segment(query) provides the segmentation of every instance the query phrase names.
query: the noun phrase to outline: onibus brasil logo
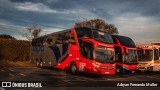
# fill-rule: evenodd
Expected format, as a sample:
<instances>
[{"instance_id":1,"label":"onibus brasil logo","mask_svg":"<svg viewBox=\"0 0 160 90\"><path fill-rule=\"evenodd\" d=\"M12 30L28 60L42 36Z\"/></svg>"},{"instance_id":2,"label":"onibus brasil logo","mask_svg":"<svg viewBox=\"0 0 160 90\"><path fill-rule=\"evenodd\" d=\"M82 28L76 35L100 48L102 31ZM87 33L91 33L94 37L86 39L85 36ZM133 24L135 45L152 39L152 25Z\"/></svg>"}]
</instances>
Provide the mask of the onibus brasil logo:
<instances>
[{"instance_id":1,"label":"onibus brasil logo","mask_svg":"<svg viewBox=\"0 0 160 90\"><path fill-rule=\"evenodd\" d=\"M7 88L12 87L35 87L39 88L43 86L42 85L41 83L30 83L26 82L28 83L24 82L26 83L20 82L2 82L2 86L1 84L2 88L5 88L9 87Z\"/></svg>"}]
</instances>

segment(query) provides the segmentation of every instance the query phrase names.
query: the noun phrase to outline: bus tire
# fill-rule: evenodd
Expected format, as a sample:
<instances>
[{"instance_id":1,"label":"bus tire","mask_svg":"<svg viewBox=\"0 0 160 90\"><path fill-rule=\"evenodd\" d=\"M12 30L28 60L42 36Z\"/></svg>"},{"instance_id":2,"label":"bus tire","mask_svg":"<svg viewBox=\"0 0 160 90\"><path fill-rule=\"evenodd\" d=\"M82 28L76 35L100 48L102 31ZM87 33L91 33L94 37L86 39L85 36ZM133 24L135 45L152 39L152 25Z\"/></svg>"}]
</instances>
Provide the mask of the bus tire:
<instances>
[{"instance_id":1,"label":"bus tire","mask_svg":"<svg viewBox=\"0 0 160 90\"><path fill-rule=\"evenodd\" d=\"M42 67L43 67L43 60L40 60L39 66Z\"/></svg>"},{"instance_id":2,"label":"bus tire","mask_svg":"<svg viewBox=\"0 0 160 90\"><path fill-rule=\"evenodd\" d=\"M73 74L77 74L77 68L76 63L72 62L70 65L70 72Z\"/></svg>"},{"instance_id":3,"label":"bus tire","mask_svg":"<svg viewBox=\"0 0 160 90\"><path fill-rule=\"evenodd\" d=\"M122 73L125 74L126 74L126 71L123 67L122 69Z\"/></svg>"},{"instance_id":4,"label":"bus tire","mask_svg":"<svg viewBox=\"0 0 160 90\"><path fill-rule=\"evenodd\" d=\"M39 60L37 58L36 62L36 66L39 66Z\"/></svg>"},{"instance_id":5,"label":"bus tire","mask_svg":"<svg viewBox=\"0 0 160 90\"><path fill-rule=\"evenodd\" d=\"M153 72L153 66L151 66L150 69L151 72Z\"/></svg>"}]
</instances>

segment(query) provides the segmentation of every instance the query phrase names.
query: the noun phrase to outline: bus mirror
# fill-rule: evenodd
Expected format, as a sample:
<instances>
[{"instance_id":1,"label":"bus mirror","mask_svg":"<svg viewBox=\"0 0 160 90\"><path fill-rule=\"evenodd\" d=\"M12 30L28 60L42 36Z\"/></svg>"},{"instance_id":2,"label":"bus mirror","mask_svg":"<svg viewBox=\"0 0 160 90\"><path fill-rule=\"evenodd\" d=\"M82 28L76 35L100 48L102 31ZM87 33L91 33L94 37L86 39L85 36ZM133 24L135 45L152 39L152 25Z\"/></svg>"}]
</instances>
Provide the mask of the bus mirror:
<instances>
[{"instance_id":1,"label":"bus mirror","mask_svg":"<svg viewBox=\"0 0 160 90\"><path fill-rule=\"evenodd\" d=\"M89 37L85 36L81 38L85 39L89 39Z\"/></svg>"},{"instance_id":2,"label":"bus mirror","mask_svg":"<svg viewBox=\"0 0 160 90\"><path fill-rule=\"evenodd\" d=\"M128 49L124 48L123 49L123 53L128 54Z\"/></svg>"},{"instance_id":3,"label":"bus mirror","mask_svg":"<svg viewBox=\"0 0 160 90\"><path fill-rule=\"evenodd\" d=\"M92 41L88 38L90 37L82 37L82 40L85 42L92 43Z\"/></svg>"},{"instance_id":4,"label":"bus mirror","mask_svg":"<svg viewBox=\"0 0 160 90\"><path fill-rule=\"evenodd\" d=\"M126 54L128 54L128 49L124 49L126 50Z\"/></svg>"},{"instance_id":5,"label":"bus mirror","mask_svg":"<svg viewBox=\"0 0 160 90\"><path fill-rule=\"evenodd\" d=\"M122 53L127 54L128 54L128 49L123 48L122 51L123 49Z\"/></svg>"},{"instance_id":6,"label":"bus mirror","mask_svg":"<svg viewBox=\"0 0 160 90\"><path fill-rule=\"evenodd\" d=\"M143 49L143 53L145 56L146 52L145 49Z\"/></svg>"},{"instance_id":7,"label":"bus mirror","mask_svg":"<svg viewBox=\"0 0 160 90\"><path fill-rule=\"evenodd\" d=\"M121 53L124 54L124 50L122 46L121 49Z\"/></svg>"}]
</instances>

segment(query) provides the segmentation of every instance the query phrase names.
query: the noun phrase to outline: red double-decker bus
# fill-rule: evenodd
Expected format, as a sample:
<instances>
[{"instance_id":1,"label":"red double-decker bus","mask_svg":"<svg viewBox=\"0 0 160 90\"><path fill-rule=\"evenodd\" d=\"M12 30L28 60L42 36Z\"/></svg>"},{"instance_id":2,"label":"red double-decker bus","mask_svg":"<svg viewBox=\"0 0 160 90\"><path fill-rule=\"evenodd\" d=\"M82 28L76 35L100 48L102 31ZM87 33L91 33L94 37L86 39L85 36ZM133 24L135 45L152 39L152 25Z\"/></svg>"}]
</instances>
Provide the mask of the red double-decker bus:
<instances>
[{"instance_id":1,"label":"red double-decker bus","mask_svg":"<svg viewBox=\"0 0 160 90\"><path fill-rule=\"evenodd\" d=\"M40 37L32 40L32 60L30 60L38 65L36 66L48 66L65 70L70 70L72 73L83 72L94 74L115 74L115 53L113 41L111 35L105 32L99 30L87 28L86 27L82 27L80 28L74 28L57 32Z\"/></svg>"},{"instance_id":2,"label":"red double-decker bus","mask_svg":"<svg viewBox=\"0 0 160 90\"><path fill-rule=\"evenodd\" d=\"M136 46L134 42L131 38L124 36L116 35L112 35L113 40L114 42L117 46L115 48L115 55L116 67L116 71L120 73L133 73L137 70L138 66L137 68L138 64L138 59L137 50Z\"/></svg>"}]
</instances>

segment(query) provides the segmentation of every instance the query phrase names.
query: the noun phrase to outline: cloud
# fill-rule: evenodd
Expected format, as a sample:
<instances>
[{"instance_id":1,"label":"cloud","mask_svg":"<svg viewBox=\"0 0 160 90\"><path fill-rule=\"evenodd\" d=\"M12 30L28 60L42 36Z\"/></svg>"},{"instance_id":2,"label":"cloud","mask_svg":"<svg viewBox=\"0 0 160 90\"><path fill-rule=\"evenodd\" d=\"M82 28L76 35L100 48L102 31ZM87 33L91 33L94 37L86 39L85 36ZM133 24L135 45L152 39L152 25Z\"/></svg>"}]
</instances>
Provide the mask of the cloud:
<instances>
[{"instance_id":1,"label":"cloud","mask_svg":"<svg viewBox=\"0 0 160 90\"><path fill-rule=\"evenodd\" d=\"M61 14L69 14L73 16L74 15L78 16L78 15L82 17L84 17L84 15L90 17L94 16L92 15L94 14L89 11L82 9L66 9L60 10L51 8L48 6L42 3L35 3L29 2L25 2L23 3L16 3L15 8L22 11L29 11L33 12L37 13L35 12L42 13L46 13Z\"/></svg>"},{"instance_id":2,"label":"cloud","mask_svg":"<svg viewBox=\"0 0 160 90\"><path fill-rule=\"evenodd\" d=\"M18 39L22 39L26 40L26 38L24 37L22 37L22 35L25 29L25 27L20 26L6 25L7 24L0 23L0 34L5 34L10 35Z\"/></svg>"},{"instance_id":3,"label":"cloud","mask_svg":"<svg viewBox=\"0 0 160 90\"><path fill-rule=\"evenodd\" d=\"M50 8L42 3L36 3L26 2L24 3L15 3L18 5L14 6L19 10L26 11L30 11L44 13L58 13L58 11L56 10L54 10Z\"/></svg>"},{"instance_id":4,"label":"cloud","mask_svg":"<svg viewBox=\"0 0 160 90\"><path fill-rule=\"evenodd\" d=\"M155 41L160 41L159 38L160 38L159 35L160 31L159 30L160 26L159 25L160 21L159 23L157 20L150 17L139 15L141 14L131 13L126 13L126 14L118 16L113 19L113 24L114 22L117 26L119 30L119 34L131 37L136 42L141 43L141 42L145 43L149 43Z\"/></svg>"},{"instance_id":5,"label":"cloud","mask_svg":"<svg viewBox=\"0 0 160 90\"><path fill-rule=\"evenodd\" d=\"M27 40L26 37L23 36L24 33L27 27L13 25L3 24L5 23L0 23L0 34L5 34L10 35L18 39L23 40ZM66 29L64 28L42 28L42 33L41 31L40 36L48 34L59 31Z\"/></svg>"},{"instance_id":6,"label":"cloud","mask_svg":"<svg viewBox=\"0 0 160 90\"><path fill-rule=\"evenodd\" d=\"M101 1L94 0L42 0L0 0L0 23L2 24L9 25L9 27L5 27L5 28L0 25L0 34L6 33L10 33L14 36L19 37L21 36L15 33L21 31L20 28L14 28L18 26L27 27L29 27L35 24L39 25L42 29L47 30L44 32L50 33L69 28L73 27L75 22L76 22L97 18L103 19L108 23L114 24L119 30L120 34L128 36L132 38L137 42L141 42L148 43L154 41L158 41L160 37L157 33L159 33L160 23L160 17L159 19L160 13L160 1L158 0L155 1L147 0L99 0ZM11 32L10 29L14 29ZM16 26L14 27L10 27L12 26Z\"/></svg>"},{"instance_id":7,"label":"cloud","mask_svg":"<svg viewBox=\"0 0 160 90\"><path fill-rule=\"evenodd\" d=\"M81 21L89 19L98 18L98 16L94 13L91 11L87 9L78 8L74 8L66 9L67 8L60 9L56 7L52 7L49 5L45 3L39 2L14 2L15 6L15 9L22 14L23 14L24 19L23 17L20 21L24 22L25 23L37 23L37 24L42 26L46 26L47 29L47 26L54 28L56 28L54 27L58 25L57 24L61 27L65 27L68 28L73 27L75 22ZM53 2L57 2L59 1L55 1ZM61 5L62 7L64 6L62 5ZM29 22L30 21L32 22Z\"/></svg>"},{"instance_id":8,"label":"cloud","mask_svg":"<svg viewBox=\"0 0 160 90\"><path fill-rule=\"evenodd\" d=\"M65 30L62 28L46 28L44 29L43 30L44 34L47 34L55 32Z\"/></svg>"}]
</instances>

